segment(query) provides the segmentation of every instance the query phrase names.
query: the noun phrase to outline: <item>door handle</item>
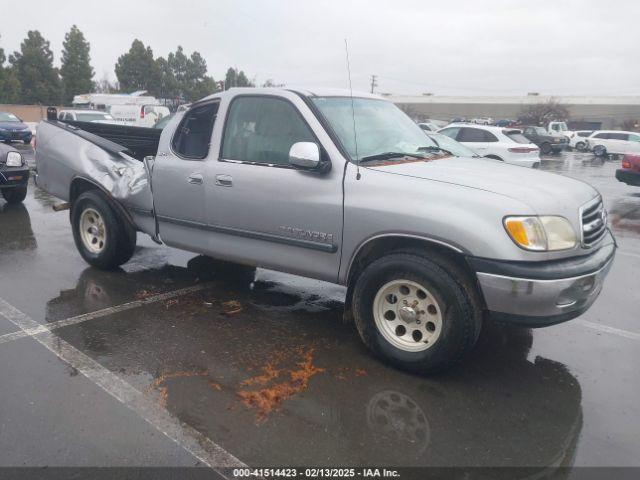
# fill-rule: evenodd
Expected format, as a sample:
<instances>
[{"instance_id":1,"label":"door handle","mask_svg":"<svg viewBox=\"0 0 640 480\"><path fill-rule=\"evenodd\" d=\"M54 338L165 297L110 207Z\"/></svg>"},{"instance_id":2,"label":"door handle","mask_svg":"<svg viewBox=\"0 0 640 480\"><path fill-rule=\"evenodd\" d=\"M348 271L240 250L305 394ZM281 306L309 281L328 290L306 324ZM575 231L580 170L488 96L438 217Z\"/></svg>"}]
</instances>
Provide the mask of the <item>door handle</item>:
<instances>
[{"instance_id":1,"label":"door handle","mask_svg":"<svg viewBox=\"0 0 640 480\"><path fill-rule=\"evenodd\" d=\"M188 183L198 185L203 184L203 177L201 174L197 173L191 173L193 174L189 175L187 179Z\"/></svg>"},{"instance_id":2,"label":"door handle","mask_svg":"<svg viewBox=\"0 0 640 480\"><path fill-rule=\"evenodd\" d=\"M233 184L233 180L231 176L229 175L224 175L220 174L215 176L215 181L216 185L220 186L231 187Z\"/></svg>"}]
</instances>

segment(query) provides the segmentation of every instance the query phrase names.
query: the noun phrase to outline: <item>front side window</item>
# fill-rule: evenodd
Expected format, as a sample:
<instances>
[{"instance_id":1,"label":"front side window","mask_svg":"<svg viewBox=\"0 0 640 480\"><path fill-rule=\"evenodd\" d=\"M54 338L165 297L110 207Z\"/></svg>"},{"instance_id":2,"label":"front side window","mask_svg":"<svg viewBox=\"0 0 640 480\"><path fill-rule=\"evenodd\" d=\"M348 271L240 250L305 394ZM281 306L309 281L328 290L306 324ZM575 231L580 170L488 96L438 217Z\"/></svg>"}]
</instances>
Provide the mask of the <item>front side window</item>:
<instances>
[{"instance_id":1,"label":"front side window","mask_svg":"<svg viewBox=\"0 0 640 480\"><path fill-rule=\"evenodd\" d=\"M636 134L629 134L629 141L640 142L640 135Z\"/></svg>"},{"instance_id":2,"label":"front side window","mask_svg":"<svg viewBox=\"0 0 640 480\"><path fill-rule=\"evenodd\" d=\"M590 131L585 131L583 132L578 132L578 136L583 137L588 137L594 132Z\"/></svg>"},{"instance_id":3,"label":"front side window","mask_svg":"<svg viewBox=\"0 0 640 480\"><path fill-rule=\"evenodd\" d=\"M228 160L236 160L263 164L278 165L289 165L289 152L292 145L298 142L312 142L316 143L316 139L294 106L286 100L272 97L237 97L232 103L227 118L224 135L222 151L222 158Z\"/></svg>"},{"instance_id":4,"label":"front side window","mask_svg":"<svg viewBox=\"0 0 640 480\"><path fill-rule=\"evenodd\" d=\"M593 138L605 139L609 138L609 134L605 133L599 133L595 135L594 134Z\"/></svg>"},{"instance_id":5,"label":"front side window","mask_svg":"<svg viewBox=\"0 0 640 480\"><path fill-rule=\"evenodd\" d=\"M187 112L177 128L172 141L172 149L179 155L187 158L202 159L206 157L208 153L213 128L219 104L218 102L214 102L201 105L196 105Z\"/></svg>"}]
</instances>

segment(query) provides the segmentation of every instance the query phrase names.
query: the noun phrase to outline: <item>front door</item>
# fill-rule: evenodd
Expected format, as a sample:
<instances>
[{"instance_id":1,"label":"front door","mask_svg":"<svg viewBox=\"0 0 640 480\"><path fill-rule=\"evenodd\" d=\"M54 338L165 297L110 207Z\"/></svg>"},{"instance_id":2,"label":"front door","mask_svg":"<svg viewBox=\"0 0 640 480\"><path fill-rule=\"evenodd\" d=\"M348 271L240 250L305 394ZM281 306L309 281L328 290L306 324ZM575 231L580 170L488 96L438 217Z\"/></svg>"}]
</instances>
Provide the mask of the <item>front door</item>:
<instances>
[{"instance_id":1,"label":"front door","mask_svg":"<svg viewBox=\"0 0 640 480\"><path fill-rule=\"evenodd\" d=\"M212 206L207 203L207 189L211 188L213 182L206 175L206 165L213 127L220 102L209 102L195 106L185 113L176 130L166 127L160 141L158 152L153 167L152 184L155 209L161 240L168 245L193 251L204 252L208 246L207 225Z\"/></svg>"},{"instance_id":2,"label":"front door","mask_svg":"<svg viewBox=\"0 0 640 480\"><path fill-rule=\"evenodd\" d=\"M334 163L332 169L327 172L301 170L290 165L288 161L290 147L297 142L313 142L320 145L323 158L329 158L319 139L326 137L312 113L298 96L284 92L282 97L273 96L247 95L235 97L228 107L220 151L220 158L213 168L214 173L216 213L213 217L211 249L228 259L336 282L339 268L343 213L342 181L344 164Z\"/></svg>"}]
</instances>

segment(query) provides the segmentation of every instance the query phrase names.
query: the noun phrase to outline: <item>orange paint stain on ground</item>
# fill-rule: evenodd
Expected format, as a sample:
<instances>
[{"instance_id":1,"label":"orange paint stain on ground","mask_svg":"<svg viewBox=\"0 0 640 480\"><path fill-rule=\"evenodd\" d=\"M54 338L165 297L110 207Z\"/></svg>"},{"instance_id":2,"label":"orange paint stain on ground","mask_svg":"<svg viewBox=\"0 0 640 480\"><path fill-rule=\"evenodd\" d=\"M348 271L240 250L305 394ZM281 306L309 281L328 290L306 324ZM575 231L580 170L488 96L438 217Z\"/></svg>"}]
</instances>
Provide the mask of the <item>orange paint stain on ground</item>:
<instances>
[{"instance_id":1,"label":"orange paint stain on ground","mask_svg":"<svg viewBox=\"0 0 640 480\"><path fill-rule=\"evenodd\" d=\"M256 409L258 413L257 422L264 422L269 413L281 406L283 402L295 395L306 390L312 377L319 373L323 373L326 369L313 366L313 357L314 349L310 348L306 352L298 348L298 354L301 358L294 369L288 371L289 379L257 390L241 390L237 393L243 403L246 407ZM263 368L264 374L243 381L240 385L265 385L270 381L285 375L284 369L276 370L270 362Z\"/></svg>"}]
</instances>

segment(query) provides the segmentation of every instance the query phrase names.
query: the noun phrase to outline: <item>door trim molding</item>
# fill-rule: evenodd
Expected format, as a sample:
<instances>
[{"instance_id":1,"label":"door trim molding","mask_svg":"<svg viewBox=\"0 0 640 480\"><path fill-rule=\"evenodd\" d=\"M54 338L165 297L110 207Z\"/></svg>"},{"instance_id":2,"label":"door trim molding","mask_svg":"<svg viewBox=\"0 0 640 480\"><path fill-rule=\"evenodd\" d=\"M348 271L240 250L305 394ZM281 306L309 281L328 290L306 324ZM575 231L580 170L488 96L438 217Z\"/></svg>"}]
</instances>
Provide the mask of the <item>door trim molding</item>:
<instances>
[{"instance_id":1,"label":"door trim molding","mask_svg":"<svg viewBox=\"0 0 640 480\"><path fill-rule=\"evenodd\" d=\"M248 238L293 246L330 253L335 253L339 249L335 244L318 242L311 240L300 239L269 233L241 229L218 225L210 225L199 222L190 221L162 215L157 215L158 221L165 222L192 228Z\"/></svg>"}]
</instances>

